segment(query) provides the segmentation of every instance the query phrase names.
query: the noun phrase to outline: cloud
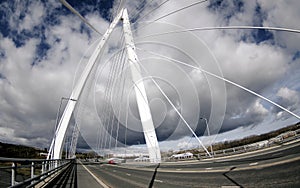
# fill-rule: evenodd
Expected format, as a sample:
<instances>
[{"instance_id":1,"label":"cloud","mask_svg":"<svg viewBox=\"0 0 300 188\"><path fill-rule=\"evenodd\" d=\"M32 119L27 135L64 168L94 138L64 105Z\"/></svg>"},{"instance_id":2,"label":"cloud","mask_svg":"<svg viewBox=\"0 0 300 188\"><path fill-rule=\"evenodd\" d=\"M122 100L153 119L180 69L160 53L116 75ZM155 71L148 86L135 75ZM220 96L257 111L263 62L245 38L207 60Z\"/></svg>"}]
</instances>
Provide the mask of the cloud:
<instances>
[{"instance_id":1,"label":"cloud","mask_svg":"<svg viewBox=\"0 0 300 188\"><path fill-rule=\"evenodd\" d=\"M281 98L287 102L285 103L290 103L287 105L291 106L289 105L294 105L299 103L299 96L297 91L292 90L285 87L283 88L279 88L281 89L277 92L277 96Z\"/></svg>"},{"instance_id":2,"label":"cloud","mask_svg":"<svg viewBox=\"0 0 300 188\"><path fill-rule=\"evenodd\" d=\"M300 17L298 9L300 1L292 0L287 3L283 1L235 1L225 0L202 3L159 20L157 23L144 27L142 22L153 20L197 1L169 1L142 19L142 17L157 7L163 1L150 1L142 6L139 1L127 1L126 6L131 17L139 12L139 16L133 19L134 36L138 48L158 53L191 65L196 65L213 72L265 96L272 98L282 105L295 112L299 111L299 49L299 35L284 32L248 30L234 30L200 31L178 35L170 35L143 39L144 36L172 29L194 28L212 26L245 25L287 27L297 29L297 21ZM1 138L8 142L23 143L47 148L52 137L57 112L61 97L68 97L88 58L85 52L99 37L57 1L42 2L20 1L1 1L0 6L0 106L0 120ZM221 82L201 72L146 52L137 49L140 60L147 72L142 73L147 76L154 76L158 82L198 135L205 135L206 124L200 117L207 117L211 130L218 129L215 125L221 123L220 133L253 126L258 127L275 114L280 121L291 116L269 105L264 101L230 84ZM172 142L179 139L181 143L189 143L182 139L191 134L167 101L148 77L145 82L151 106L160 140L168 140ZM97 146L96 140L100 115L94 108L94 96L99 103L104 98L105 86L97 83L97 91L90 85L91 93L87 101L82 101L82 105L86 107L86 116L76 120L82 124L83 136L90 145ZM94 4L83 2L73 4L75 8L103 33L107 27L112 4L104 4L100 1ZM127 144L134 144L143 142L140 124L137 120L137 112L134 96L130 95L128 90L125 96L132 102L131 109L130 126L140 128L135 130L129 130ZM116 45L119 41L119 32L115 32L114 36L101 59L101 65L108 63L98 78L103 84L107 83L110 65L108 60L117 49ZM121 119L122 126L119 141L125 142L124 113ZM97 110L101 110L102 105L96 104ZM87 52L90 56L93 47ZM129 88L133 84L128 82ZM67 101L63 101L63 108ZM143 7L142 11L136 10Z\"/></svg>"},{"instance_id":3,"label":"cloud","mask_svg":"<svg viewBox=\"0 0 300 188\"><path fill-rule=\"evenodd\" d=\"M13 130L7 138L6 142L19 142L24 144L42 147L48 147L53 135L56 114L61 98L69 95L73 85L74 74L78 63L84 52L82 49L88 47L91 41L95 40L95 35L90 35L94 39L89 39L88 32L81 32L81 22L74 16L65 15L56 11L57 8L61 10L61 5L57 6L57 3L50 2L46 4L39 2L33 2L25 4L15 4L9 0L2 3L8 10L13 10L14 12L7 11L2 14L9 19L9 28L10 34L2 33L0 48L5 54L1 56L0 71L1 75L0 84L1 121L0 126L9 128ZM59 20L54 24L49 24L49 19L54 20ZM22 21L15 22L14 20L21 16ZM99 18L104 25L107 25L104 20ZM4 32L4 28L1 28L1 32ZM30 33L36 33L34 36Z\"/></svg>"},{"instance_id":4,"label":"cloud","mask_svg":"<svg viewBox=\"0 0 300 188\"><path fill-rule=\"evenodd\" d=\"M290 28L299 29L297 23L298 22L294 19L300 17L300 14L296 7L298 4L297 0L292 0L287 4L285 1L281 0L277 2L258 0L260 1L258 1L264 11L268 13L266 17L263 21L263 25L266 26L274 26ZM276 34L274 36L277 43L277 44L283 46L288 50L293 53L297 52L299 49L299 45L297 41L299 41L300 37L299 35L289 34L288 34L284 32L272 32Z\"/></svg>"},{"instance_id":5,"label":"cloud","mask_svg":"<svg viewBox=\"0 0 300 188\"><path fill-rule=\"evenodd\" d=\"M280 88L276 94L276 95L278 98L278 103L287 109L293 112L297 110L300 103L300 95L298 91L293 90L286 87L281 87L283 88ZM277 108L272 108L273 113L275 113L276 119L287 119L289 116L286 112L281 109Z\"/></svg>"},{"instance_id":6,"label":"cloud","mask_svg":"<svg viewBox=\"0 0 300 188\"><path fill-rule=\"evenodd\" d=\"M255 126L263 122L266 117L267 119L267 117L269 113L267 109L262 105L259 99L258 99L253 103L249 103L252 105L250 106L245 108L241 108L241 111L235 111L235 113L228 114L223 123L222 129L222 133L242 126Z\"/></svg>"},{"instance_id":7,"label":"cloud","mask_svg":"<svg viewBox=\"0 0 300 188\"><path fill-rule=\"evenodd\" d=\"M40 2L39 2L35 4L30 4L30 6L28 8L28 12L26 12L26 14L22 23L20 24L19 29L21 30L25 29L29 30L34 27L42 23L44 12L45 12L43 4Z\"/></svg>"}]
</instances>

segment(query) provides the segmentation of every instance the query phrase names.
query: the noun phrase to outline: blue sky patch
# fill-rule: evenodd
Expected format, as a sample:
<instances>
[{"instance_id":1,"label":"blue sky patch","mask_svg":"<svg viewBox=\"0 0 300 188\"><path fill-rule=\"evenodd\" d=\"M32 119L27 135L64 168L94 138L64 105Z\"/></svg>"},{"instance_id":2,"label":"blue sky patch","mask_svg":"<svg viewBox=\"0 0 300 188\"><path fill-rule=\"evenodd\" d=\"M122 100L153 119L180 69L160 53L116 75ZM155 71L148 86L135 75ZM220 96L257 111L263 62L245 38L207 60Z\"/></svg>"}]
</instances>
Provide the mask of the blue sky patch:
<instances>
[{"instance_id":1,"label":"blue sky patch","mask_svg":"<svg viewBox=\"0 0 300 188\"><path fill-rule=\"evenodd\" d=\"M236 13L243 12L244 5L243 1L239 0L211 0L213 1L209 1L209 3L208 8L212 11L218 14L222 15L223 19L224 17L227 22L232 16L234 16Z\"/></svg>"},{"instance_id":2,"label":"blue sky patch","mask_svg":"<svg viewBox=\"0 0 300 188\"><path fill-rule=\"evenodd\" d=\"M67 2L75 8L80 14L84 16L92 12L99 12L101 16L107 20L111 20L110 19L111 16L110 11L113 6L113 1L111 0L87 0L83 1L73 0L68 0Z\"/></svg>"},{"instance_id":3,"label":"blue sky patch","mask_svg":"<svg viewBox=\"0 0 300 188\"><path fill-rule=\"evenodd\" d=\"M262 29L252 30L252 35L253 39L257 44L268 40L273 40L274 38L273 34L270 31ZM263 12L259 4L256 4L255 13L253 20L254 26L263 26L263 20L265 20L267 16L267 13Z\"/></svg>"}]
</instances>

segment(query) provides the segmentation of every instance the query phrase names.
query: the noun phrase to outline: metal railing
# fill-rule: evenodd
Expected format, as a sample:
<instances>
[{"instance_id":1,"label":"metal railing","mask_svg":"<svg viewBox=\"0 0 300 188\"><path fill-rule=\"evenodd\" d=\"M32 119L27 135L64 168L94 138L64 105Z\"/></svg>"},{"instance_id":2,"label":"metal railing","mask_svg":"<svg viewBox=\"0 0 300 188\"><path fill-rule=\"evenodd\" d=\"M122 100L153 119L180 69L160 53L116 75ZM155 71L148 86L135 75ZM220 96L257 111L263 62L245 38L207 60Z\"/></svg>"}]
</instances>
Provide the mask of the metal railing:
<instances>
[{"instance_id":1,"label":"metal railing","mask_svg":"<svg viewBox=\"0 0 300 188\"><path fill-rule=\"evenodd\" d=\"M226 156L253 151L262 149L277 145L278 145L291 141L296 140L300 138L300 129L298 129L294 131L289 131L281 134L273 138L271 138L267 140L261 141L254 143L241 146L220 150L215 151L211 154L215 157L219 157ZM209 158L209 156L204 154L200 155L199 154L199 158Z\"/></svg>"},{"instance_id":2,"label":"metal railing","mask_svg":"<svg viewBox=\"0 0 300 188\"><path fill-rule=\"evenodd\" d=\"M32 187L45 180L49 180L57 173L62 169L67 166L71 164L74 160L65 159L61 160L54 160L32 159L8 158L0 158L0 187Z\"/></svg>"},{"instance_id":3,"label":"metal railing","mask_svg":"<svg viewBox=\"0 0 300 188\"><path fill-rule=\"evenodd\" d=\"M214 157L221 157L233 155L243 153L254 151L278 145L295 140L299 139L300 137L300 129L298 129L294 131L289 131L281 134L275 137L271 138L267 140L261 141L254 143L235 147L224 149L214 151L209 154ZM208 154L204 152L200 152L199 154L194 154L194 158L186 158L183 160L194 160L195 158L200 159L206 159L211 158ZM164 157L163 160L165 162L174 161L178 161L169 157Z\"/></svg>"}]
</instances>

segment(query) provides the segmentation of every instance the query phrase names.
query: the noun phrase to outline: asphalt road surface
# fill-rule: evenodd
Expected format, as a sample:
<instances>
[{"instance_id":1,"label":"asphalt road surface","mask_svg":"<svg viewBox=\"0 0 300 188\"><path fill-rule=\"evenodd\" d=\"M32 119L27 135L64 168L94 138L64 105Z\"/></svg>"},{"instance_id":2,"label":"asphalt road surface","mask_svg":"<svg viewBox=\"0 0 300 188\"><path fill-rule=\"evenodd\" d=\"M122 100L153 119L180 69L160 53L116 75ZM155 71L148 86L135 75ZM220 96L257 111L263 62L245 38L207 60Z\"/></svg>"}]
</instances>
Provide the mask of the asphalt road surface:
<instances>
[{"instance_id":1,"label":"asphalt road surface","mask_svg":"<svg viewBox=\"0 0 300 188\"><path fill-rule=\"evenodd\" d=\"M225 187L229 186L240 187L300 187L300 141L289 143L263 150L234 156L199 161L168 163L162 163L159 165L136 165L132 164L112 165L106 165L94 163L87 163L79 164L81 169L88 170L86 176L78 176L78 187L109 187L198 187ZM80 186L80 181L85 181L84 186ZM85 178L91 178L88 182Z\"/></svg>"}]
</instances>

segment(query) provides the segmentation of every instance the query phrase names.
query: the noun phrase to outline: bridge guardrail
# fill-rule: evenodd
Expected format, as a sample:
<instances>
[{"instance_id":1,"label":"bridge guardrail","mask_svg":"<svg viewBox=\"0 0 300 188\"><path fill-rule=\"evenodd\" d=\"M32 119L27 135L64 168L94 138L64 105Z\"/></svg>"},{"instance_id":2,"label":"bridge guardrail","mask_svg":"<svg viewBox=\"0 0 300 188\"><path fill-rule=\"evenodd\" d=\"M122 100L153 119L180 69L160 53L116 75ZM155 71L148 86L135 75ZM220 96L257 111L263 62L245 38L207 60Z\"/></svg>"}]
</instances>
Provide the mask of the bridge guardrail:
<instances>
[{"instance_id":1,"label":"bridge guardrail","mask_svg":"<svg viewBox=\"0 0 300 188\"><path fill-rule=\"evenodd\" d=\"M278 145L291 141L296 140L300 138L300 129L298 129L294 131L289 131L285 133L283 133L273 138L266 140L254 143L236 147L221 150L217 150L212 153L213 156L215 157L219 157L237 154L242 153L244 153L257 150L270 147L273 146ZM204 158L209 158L209 156L208 155L203 153L201 156L201 153L198 157L203 159Z\"/></svg>"},{"instance_id":2,"label":"bridge guardrail","mask_svg":"<svg viewBox=\"0 0 300 188\"><path fill-rule=\"evenodd\" d=\"M71 164L72 160L68 159L58 160L31 159L10 158L0 158L0 187L32 187L48 178L66 166Z\"/></svg>"},{"instance_id":3,"label":"bridge guardrail","mask_svg":"<svg viewBox=\"0 0 300 188\"><path fill-rule=\"evenodd\" d=\"M254 151L278 145L291 141L295 140L300 139L300 129L296 129L298 130L290 131L286 132L279 135L270 139L254 143L225 149L213 151L214 152L210 153L213 157L222 157L227 156ZM208 154L203 151L204 152L194 155L198 160L200 159L204 159L211 158ZM165 157L164 159L163 157L163 161L167 162L170 161L175 161L169 157ZM194 158L185 158L187 159L182 159L185 160L190 160Z\"/></svg>"}]
</instances>

